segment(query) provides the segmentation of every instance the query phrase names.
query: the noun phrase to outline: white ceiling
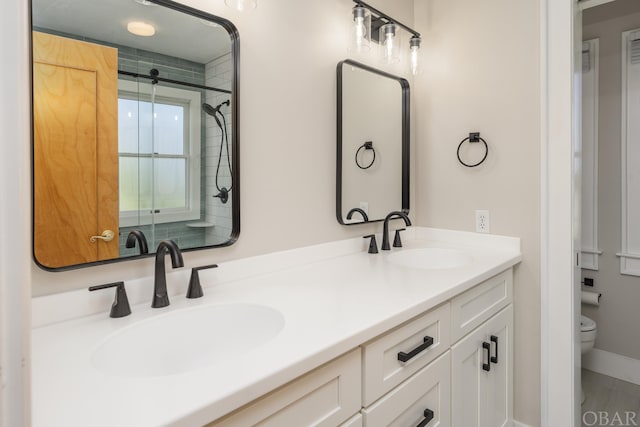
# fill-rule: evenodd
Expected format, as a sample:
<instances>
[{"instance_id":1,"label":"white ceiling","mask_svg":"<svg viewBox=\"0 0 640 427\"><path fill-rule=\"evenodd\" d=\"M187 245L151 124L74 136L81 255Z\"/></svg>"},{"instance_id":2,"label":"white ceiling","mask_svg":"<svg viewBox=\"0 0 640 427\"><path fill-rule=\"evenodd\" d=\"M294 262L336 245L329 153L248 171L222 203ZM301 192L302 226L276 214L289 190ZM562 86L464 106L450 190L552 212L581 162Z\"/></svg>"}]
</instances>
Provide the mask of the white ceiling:
<instances>
[{"instance_id":1,"label":"white ceiling","mask_svg":"<svg viewBox=\"0 0 640 427\"><path fill-rule=\"evenodd\" d=\"M206 63L231 51L230 38L226 30L193 16L185 14L157 5L147 6L140 4L133 0L32 0L32 18L34 27L46 28L66 33L159 53L200 63ZM127 31L126 26L129 21L141 21L153 25L156 30L155 35L150 37L135 36Z\"/></svg>"}]
</instances>

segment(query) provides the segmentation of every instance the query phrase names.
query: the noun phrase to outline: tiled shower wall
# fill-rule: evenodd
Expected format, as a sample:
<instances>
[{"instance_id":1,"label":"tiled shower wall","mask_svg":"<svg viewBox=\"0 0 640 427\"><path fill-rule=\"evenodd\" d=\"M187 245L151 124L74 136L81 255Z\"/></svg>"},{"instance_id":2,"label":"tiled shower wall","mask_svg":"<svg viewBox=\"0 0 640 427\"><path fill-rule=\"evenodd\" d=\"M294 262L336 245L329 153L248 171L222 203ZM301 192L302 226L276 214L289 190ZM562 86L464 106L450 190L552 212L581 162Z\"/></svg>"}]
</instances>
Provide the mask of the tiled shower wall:
<instances>
[{"instance_id":1,"label":"tiled shower wall","mask_svg":"<svg viewBox=\"0 0 640 427\"><path fill-rule=\"evenodd\" d=\"M214 227L207 228L205 241L207 245L223 243L228 240L232 229L232 197L233 192L229 193L229 200L224 205L219 198L211 197L219 193L216 184L216 172L222 143L222 155L217 179L219 187L231 188L232 184L228 160L231 149L231 106L223 106L220 111L225 115L229 144L229 153L227 152L226 143L222 138L222 133L215 120L211 117L207 116L205 124L206 131L204 155L206 191L205 203L205 221L211 223ZM231 54L227 54L206 64L205 69L206 85L231 91L232 73L233 68ZM207 91L206 102L215 107L224 101L231 99L230 94Z\"/></svg>"}]
</instances>

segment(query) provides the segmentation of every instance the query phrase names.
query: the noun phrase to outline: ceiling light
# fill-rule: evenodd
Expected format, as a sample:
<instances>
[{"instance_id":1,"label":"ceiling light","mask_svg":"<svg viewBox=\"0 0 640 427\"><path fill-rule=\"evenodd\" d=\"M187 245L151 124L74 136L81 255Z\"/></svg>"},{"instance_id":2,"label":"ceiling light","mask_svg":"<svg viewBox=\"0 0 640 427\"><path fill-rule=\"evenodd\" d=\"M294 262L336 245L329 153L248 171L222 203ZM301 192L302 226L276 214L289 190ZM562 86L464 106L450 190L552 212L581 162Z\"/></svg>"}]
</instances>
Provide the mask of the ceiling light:
<instances>
[{"instance_id":1,"label":"ceiling light","mask_svg":"<svg viewBox=\"0 0 640 427\"><path fill-rule=\"evenodd\" d=\"M153 36L155 33L155 29L153 25L149 24L139 21L132 21L127 24L127 30L131 33L135 35L148 37L149 36Z\"/></svg>"},{"instance_id":2,"label":"ceiling light","mask_svg":"<svg viewBox=\"0 0 640 427\"><path fill-rule=\"evenodd\" d=\"M145 6L156 6L156 4L151 2L152 1L144 0L134 0L135 2Z\"/></svg>"}]
</instances>

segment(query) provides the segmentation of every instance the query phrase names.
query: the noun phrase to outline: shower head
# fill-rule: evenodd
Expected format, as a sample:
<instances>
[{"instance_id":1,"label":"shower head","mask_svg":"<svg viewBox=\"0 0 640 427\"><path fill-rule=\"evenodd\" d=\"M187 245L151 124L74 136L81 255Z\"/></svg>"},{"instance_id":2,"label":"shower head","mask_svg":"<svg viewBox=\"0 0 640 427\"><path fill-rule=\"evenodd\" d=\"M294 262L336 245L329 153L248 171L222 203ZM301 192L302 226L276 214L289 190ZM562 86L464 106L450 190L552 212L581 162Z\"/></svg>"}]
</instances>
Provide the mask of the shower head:
<instances>
[{"instance_id":1,"label":"shower head","mask_svg":"<svg viewBox=\"0 0 640 427\"><path fill-rule=\"evenodd\" d=\"M214 117L216 113L219 112L220 108L224 105L230 106L230 100L227 100L214 107L207 103L203 103L202 106L203 110L208 114Z\"/></svg>"},{"instance_id":2,"label":"shower head","mask_svg":"<svg viewBox=\"0 0 640 427\"><path fill-rule=\"evenodd\" d=\"M211 106L211 105L207 103L203 103L202 106L203 111L208 114L212 116L214 116L216 113L219 107L215 108Z\"/></svg>"}]
</instances>

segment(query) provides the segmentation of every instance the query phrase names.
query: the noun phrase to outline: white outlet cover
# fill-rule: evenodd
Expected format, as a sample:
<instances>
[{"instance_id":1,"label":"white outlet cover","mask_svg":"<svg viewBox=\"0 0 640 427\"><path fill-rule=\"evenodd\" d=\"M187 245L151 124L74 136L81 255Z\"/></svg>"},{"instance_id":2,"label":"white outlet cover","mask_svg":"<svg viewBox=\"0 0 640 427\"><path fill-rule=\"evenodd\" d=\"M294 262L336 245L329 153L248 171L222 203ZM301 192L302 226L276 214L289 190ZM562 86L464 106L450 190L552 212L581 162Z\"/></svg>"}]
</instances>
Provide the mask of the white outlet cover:
<instances>
[{"instance_id":1,"label":"white outlet cover","mask_svg":"<svg viewBox=\"0 0 640 427\"><path fill-rule=\"evenodd\" d=\"M475 226L476 232L481 233L490 233L490 214L488 210L475 210Z\"/></svg>"}]
</instances>

